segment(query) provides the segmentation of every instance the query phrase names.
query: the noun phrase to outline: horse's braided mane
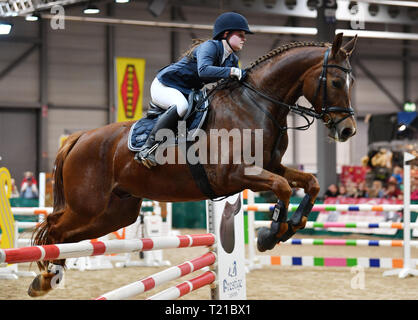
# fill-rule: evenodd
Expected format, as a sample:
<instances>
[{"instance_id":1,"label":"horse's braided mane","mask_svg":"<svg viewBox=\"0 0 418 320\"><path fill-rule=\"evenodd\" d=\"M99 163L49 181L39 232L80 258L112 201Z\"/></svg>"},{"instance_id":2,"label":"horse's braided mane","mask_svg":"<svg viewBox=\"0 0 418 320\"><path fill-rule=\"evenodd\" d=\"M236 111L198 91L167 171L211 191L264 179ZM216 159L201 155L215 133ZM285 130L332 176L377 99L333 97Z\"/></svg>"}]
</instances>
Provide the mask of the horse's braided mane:
<instances>
[{"instance_id":1,"label":"horse's braided mane","mask_svg":"<svg viewBox=\"0 0 418 320\"><path fill-rule=\"evenodd\" d=\"M253 69L257 66L273 57L274 57L288 51L289 50L294 48L305 47L322 47L331 46L331 44L327 42L307 42L297 41L299 42L294 42L283 45L272 50L266 54L260 57L249 65L246 69L247 73ZM227 78L229 79L224 79L216 83L215 87L212 87L210 91L214 91L230 87L231 84L237 84L238 82L233 78Z\"/></svg>"},{"instance_id":2,"label":"horse's braided mane","mask_svg":"<svg viewBox=\"0 0 418 320\"><path fill-rule=\"evenodd\" d=\"M287 44L281 46L277 48L272 50L266 54L260 57L256 60L250 64L250 66L245 70L249 71L261 63L268 60L273 57L281 54L291 49L301 47L307 47L311 46L318 47L324 47L330 45L329 43L323 42L304 42L298 41L300 42L294 42Z\"/></svg>"}]
</instances>

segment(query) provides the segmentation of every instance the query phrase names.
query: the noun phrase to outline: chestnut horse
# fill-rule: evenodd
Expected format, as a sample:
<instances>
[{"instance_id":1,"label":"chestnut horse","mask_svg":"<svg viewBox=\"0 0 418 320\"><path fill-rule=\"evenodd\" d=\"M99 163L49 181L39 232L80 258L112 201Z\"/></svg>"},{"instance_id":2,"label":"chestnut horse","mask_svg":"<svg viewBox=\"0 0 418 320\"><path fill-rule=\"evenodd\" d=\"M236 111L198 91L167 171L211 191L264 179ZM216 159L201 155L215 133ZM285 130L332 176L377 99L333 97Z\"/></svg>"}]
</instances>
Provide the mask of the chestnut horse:
<instances>
[{"instance_id":1,"label":"chestnut horse","mask_svg":"<svg viewBox=\"0 0 418 320\"><path fill-rule=\"evenodd\" d=\"M246 189L274 192L278 199L271 228L259 233L259 250L271 249L279 241L284 241L304 226L320 189L317 179L311 174L286 167L280 163L288 145L286 116L291 112L321 119L328 128L330 137L337 141L345 141L356 133L356 124L350 102L352 79L349 58L355 47L356 37L342 47L342 34L338 34L332 43L297 42L280 47L261 57L250 65L244 81L230 80L216 87L210 96L211 101L206 122L202 128L208 137L207 151L210 147L210 129L227 130L262 129L263 162L257 174L245 174L245 169L254 168L254 164L232 162L232 152L228 153L231 161L227 164L203 164L211 187L218 196L229 195ZM72 134L61 147L55 160L54 177L54 211L34 232L34 245L76 242L100 237L136 222L143 198L172 202L204 200L208 198L197 186L187 164L165 164L148 169L134 160L134 155L127 147L128 133L134 122L114 123L96 129ZM41 272L33 281L28 291L29 296L41 296L54 287L52 280L60 266L65 266L65 260L38 263ZM286 221L287 211L293 187L303 188L307 196L302 202L299 211ZM313 105L310 109L295 105L297 99L303 95ZM176 154L180 153L174 145ZM232 143L227 147L232 150Z\"/></svg>"}]
</instances>

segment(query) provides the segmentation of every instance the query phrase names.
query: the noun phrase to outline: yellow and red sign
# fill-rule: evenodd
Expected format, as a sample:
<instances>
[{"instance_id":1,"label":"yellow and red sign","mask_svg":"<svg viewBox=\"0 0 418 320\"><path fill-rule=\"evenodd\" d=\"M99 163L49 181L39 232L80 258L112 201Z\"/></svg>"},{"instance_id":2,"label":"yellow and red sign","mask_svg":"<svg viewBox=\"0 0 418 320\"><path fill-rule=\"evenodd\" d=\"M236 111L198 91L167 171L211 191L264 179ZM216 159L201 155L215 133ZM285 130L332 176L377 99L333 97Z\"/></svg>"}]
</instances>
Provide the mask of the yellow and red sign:
<instances>
[{"instance_id":1,"label":"yellow and red sign","mask_svg":"<svg viewBox=\"0 0 418 320\"><path fill-rule=\"evenodd\" d=\"M115 66L116 68L116 86L117 100L117 122L135 120L142 118L143 87L145 75L145 59L117 57Z\"/></svg>"}]
</instances>

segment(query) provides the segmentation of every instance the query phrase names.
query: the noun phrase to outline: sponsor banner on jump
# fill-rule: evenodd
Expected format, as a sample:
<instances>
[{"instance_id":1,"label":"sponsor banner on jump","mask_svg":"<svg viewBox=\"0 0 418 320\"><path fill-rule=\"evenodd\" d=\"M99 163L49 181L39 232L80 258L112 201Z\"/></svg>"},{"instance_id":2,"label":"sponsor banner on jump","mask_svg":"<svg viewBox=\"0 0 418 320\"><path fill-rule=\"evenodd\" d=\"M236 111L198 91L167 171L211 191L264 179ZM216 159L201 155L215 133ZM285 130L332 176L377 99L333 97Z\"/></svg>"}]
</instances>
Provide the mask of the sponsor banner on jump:
<instances>
[{"instance_id":1,"label":"sponsor banner on jump","mask_svg":"<svg viewBox=\"0 0 418 320\"><path fill-rule=\"evenodd\" d=\"M243 201L239 193L225 199L212 202L214 211L222 214L215 214L214 219L214 227L219 235L217 239L217 263L218 285L216 290L218 295L217 299L222 300L246 300L246 279L245 264L240 262L245 260L244 228L243 209Z\"/></svg>"},{"instance_id":2,"label":"sponsor banner on jump","mask_svg":"<svg viewBox=\"0 0 418 320\"><path fill-rule=\"evenodd\" d=\"M116 98L117 122L136 120L142 118L142 110L143 90L145 74L145 59L135 58L117 57L115 65L116 81L115 85L116 87Z\"/></svg>"},{"instance_id":3,"label":"sponsor banner on jump","mask_svg":"<svg viewBox=\"0 0 418 320\"><path fill-rule=\"evenodd\" d=\"M371 223L390 222L392 223L401 222L402 218L402 211L339 211L327 211L325 212L320 212L317 218L316 222L336 222L340 223L355 222L367 222ZM403 204L402 200L387 199L381 198L357 198L339 197L333 198L332 197L325 199L324 204L352 204L350 205L361 204L380 205L387 204ZM338 232L369 233L367 234L396 235L397 229L362 228L328 228L327 231Z\"/></svg>"}]
</instances>

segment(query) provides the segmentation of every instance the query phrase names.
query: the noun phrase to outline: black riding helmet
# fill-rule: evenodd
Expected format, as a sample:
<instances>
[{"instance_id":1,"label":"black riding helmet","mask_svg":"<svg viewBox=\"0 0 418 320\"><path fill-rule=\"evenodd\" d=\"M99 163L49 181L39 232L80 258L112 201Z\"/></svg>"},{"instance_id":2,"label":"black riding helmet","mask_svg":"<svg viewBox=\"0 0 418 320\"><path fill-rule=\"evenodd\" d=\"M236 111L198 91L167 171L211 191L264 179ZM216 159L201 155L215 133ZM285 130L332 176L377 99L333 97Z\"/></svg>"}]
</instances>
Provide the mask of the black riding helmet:
<instances>
[{"instance_id":1,"label":"black riding helmet","mask_svg":"<svg viewBox=\"0 0 418 320\"><path fill-rule=\"evenodd\" d=\"M248 34L254 34L250 31L247 20L244 16L234 12L227 12L222 14L216 19L213 30L213 40L220 40L223 33L227 31L234 30L241 30Z\"/></svg>"}]
</instances>

